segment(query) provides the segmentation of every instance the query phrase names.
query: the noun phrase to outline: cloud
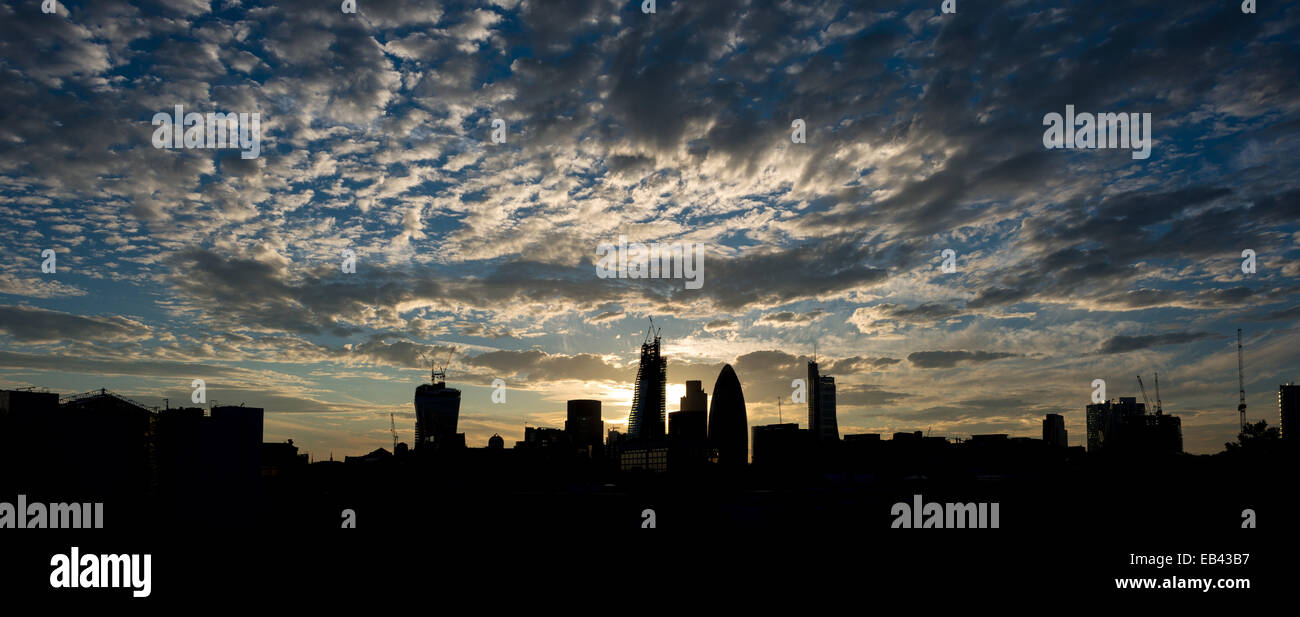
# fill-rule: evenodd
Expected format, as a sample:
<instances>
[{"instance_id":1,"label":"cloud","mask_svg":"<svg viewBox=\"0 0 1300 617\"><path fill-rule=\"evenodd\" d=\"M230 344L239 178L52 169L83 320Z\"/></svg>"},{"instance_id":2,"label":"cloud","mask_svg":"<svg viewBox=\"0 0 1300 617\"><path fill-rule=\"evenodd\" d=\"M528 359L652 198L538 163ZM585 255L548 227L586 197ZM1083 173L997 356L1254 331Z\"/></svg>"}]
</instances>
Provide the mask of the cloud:
<instances>
[{"instance_id":1,"label":"cloud","mask_svg":"<svg viewBox=\"0 0 1300 617\"><path fill-rule=\"evenodd\" d=\"M51 343L112 342L138 341L149 337L152 331L149 326L141 322L121 316L82 316L27 306L0 305L0 331L17 341L27 343L47 344Z\"/></svg>"},{"instance_id":2,"label":"cloud","mask_svg":"<svg viewBox=\"0 0 1300 617\"><path fill-rule=\"evenodd\" d=\"M140 359L124 362L119 359L107 359L69 355L24 353L3 351L0 355L0 366L13 369L62 372L87 375L97 378L121 376L138 376L182 380L187 388L192 378L203 378L208 380L210 389L220 387L242 388L263 382L264 375L247 369L216 364Z\"/></svg>"},{"instance_id":3,"label":"cloud","mask_svg":"<svg viewBox=\"0 0 1300 617\"><path fill-rule=\"evenodd\" d=\"M1102 354L1110 354L1123 353L1155 347L1182 344L1216 337L1220 336L1209 332L1175 332L1150 335L1118 335L1106 340L1097 351Z\"/></svg>"},{"instance_id":4,"label":"cloud","mask_svg":"<svg viewBox=\"0 0 1300 617\"><path fill-rule=\"evenodd\" d=\"M84 296L87 292L81 288L55 280L30 277L20 277L8 272L0 273L0 294L16 295L31 298L47 298L71 296Z\"/></svg>"},{"instance_id":5,"label":"cloud","mask_svg":"<svg viewBox=\"0 0 1300 617\"><path fill-rule=\"evenodd\" d=\"M757 325L766 325L780 328L800 326L810 323L826 315L825 311L819 309L806 313L797 313L790 311L784 311L773 313L764 314L754 323Z\"/></svg>"},{"instance_id":6,"label":"cloud","mask_svg":"<svg viewBox=\"0 0 1300 617\"><path fill-rule=\"evenodd\" d=\"M914 395L906 393L889 391L880 386L874 385L846 385L837 383L836 392L836 400L837 406L850 407L862 406L875 407L890 405Z\"/></svg>"},{"instance_id":7,"label":"cloud","mask_svg":"<svg viewBox=\"0 0 1300 617\"><path fill-rule=\"evenodd\" d=\"M837 360L825 361L820 365L823 373L834 375L839 374L849 374L885 370L897 365L902 360L885 357L869 357L856 356Z\"/></svg>"},{"instance_id":8,"label":"cloud","mask_svg":"<svg viewBox=\"0 0 1300 617\"><path fill-rule=\"evenodd\" d=\"M913 307L892 303L884 303L874 306L857 308L849 318L848 323L856 327L858 331L864 334L889 334L902 327L913 324L933 324L961 315L962 311L955 307L941 303L923 303Z\"/></svg>"},{"instance_id":9,"label":"cloud","mask_svg":"<svg viewBox=\"0 0 1300 617\"><path fill-rule=\"evenodd\" d=\"M619 311L605 311L588 318L588 323L601 323L617 321L626 317L626 313Z\"/></svg>"},{"instance_id":10,"label":"cloud","mask_svg":"<svg viewBox=\"0 0 1300 617\"><path fill-rule=\"evenodd\" d=\"M735 330L738 326L734 320L726 319L717 319L706 322L703 326L703 329L708 332L713 332L731 330Z\"/></svg>"},{"instance_id":11,"label":"cloud","mask_svg":"<svg viewBox=\"0 0 1300 617\"><path fill-rule=\"evenodd\" d=\"M928 369L935 368L952 368L959 364L965 362L978 364L1004 358L1015 357L1019 354L1005 352L963 351L924 351L910 353L907 358L912 365L918 368Z\"/></svg>"},{"instance_id":12,"label":"cloud","mask_svg":"<svg viewBox=\"0 0 1300 617\"><path fill-rule=\"evenodd\" d=\"M1269 313L1262 319L1269 320L1293 320L1300 319L1300 304L1283 309L1280 309Z\"/></svg>"},{"instance_id":13,"label":"cloud","mask_svg":"<svg viewBox=\"0 0 1300 617\"><path fill-rule=\"evenodd\" d=\"M579 354L573 355L551 354L538 350L515 351L500 350L483 353L467 359L466 364L473 367L479 367L502 378L516 377L525 379L530 383L565 380L592 381L631 381L635 374L635 368L630 369L610 364L602 357L592 354Z\"/></svg>"}]
</instances>

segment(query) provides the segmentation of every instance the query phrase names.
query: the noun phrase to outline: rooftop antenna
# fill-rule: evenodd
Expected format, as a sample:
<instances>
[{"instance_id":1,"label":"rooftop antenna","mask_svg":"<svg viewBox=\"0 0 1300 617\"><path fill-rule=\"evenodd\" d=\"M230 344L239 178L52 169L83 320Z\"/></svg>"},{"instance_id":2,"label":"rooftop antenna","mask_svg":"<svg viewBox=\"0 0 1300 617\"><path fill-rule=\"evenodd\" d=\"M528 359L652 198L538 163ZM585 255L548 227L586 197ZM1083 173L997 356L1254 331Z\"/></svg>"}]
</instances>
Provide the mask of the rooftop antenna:
<instances>
[{"instance_id":1,"label":"rooftop antenna","mask_svg":"<svg viewBox=\"0 0 1300 617\"><path fill-rule=\"evenodd\" d=\"M778 417L779 423L783 423L782 414L781 410L782 398L778 396Z\"/></svg>"},{"instance_id":2,"label":"rooftop antenna","mask_svg":"<svg viewBox=\"0 0 1300 617\"><path fill-rule=\"evenodd\" d=\"M395 428L395 423L394 414L390 411L390 430L392 434L393 442L393 452L396 453L397 446L398 440L397 434Z\"/></svg>"}]
</instances>

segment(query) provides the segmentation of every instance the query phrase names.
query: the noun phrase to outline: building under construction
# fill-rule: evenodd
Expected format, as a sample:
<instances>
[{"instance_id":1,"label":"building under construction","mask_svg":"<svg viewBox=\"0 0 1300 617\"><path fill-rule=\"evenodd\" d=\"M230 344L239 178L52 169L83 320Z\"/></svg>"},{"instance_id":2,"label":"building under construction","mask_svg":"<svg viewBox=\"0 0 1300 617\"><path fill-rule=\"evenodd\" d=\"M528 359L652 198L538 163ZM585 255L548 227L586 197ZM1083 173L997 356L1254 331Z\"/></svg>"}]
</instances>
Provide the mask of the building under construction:
<instances>
[{"instance_id":1,"label":"building under construction","mask_svg":"<svg viewBox=\"0 0 1300 617\"><path fill-rule=\"evenodd\" d=\"M664 439L666 432L665 420L666 402L666 360L661 353L661 339L658 331L652 325L641 347L640 363L636 377L632 408L629 415L628 438L635 441L656 441Z\"/></svg>"},{"instance_id":2,"label":"building under construction","mask_svg":"<svg viewBox=\"0 0 1300 617\"><path fill-rule=\"evenodd\" d=\"M417 387L414 399L416 414L415 437L416 451L459 449L465 448L464 434L457 432L461 390L447 387L445 381L445 371L434 368L431 372L431 382Z\"/></svg>"},{"instance_id":3,"label":"building under construction","mask_svg":"<svg viewBox=\"0 0 1300 617\"><path fill-rule=\"evenodd\" d=\"M1180 419L1176 416L1165 414L1159 410L1154 414L1146 414L1147 404L1137 402L1137 397L1120 397L1118 401L1112 400L1099 404L1091 404L1086 407L1087 429L1087 449L1089 453L1103 452L1125 454L1178 454L1183 452L1183 445Z\"/></svg>"}]
</instances>

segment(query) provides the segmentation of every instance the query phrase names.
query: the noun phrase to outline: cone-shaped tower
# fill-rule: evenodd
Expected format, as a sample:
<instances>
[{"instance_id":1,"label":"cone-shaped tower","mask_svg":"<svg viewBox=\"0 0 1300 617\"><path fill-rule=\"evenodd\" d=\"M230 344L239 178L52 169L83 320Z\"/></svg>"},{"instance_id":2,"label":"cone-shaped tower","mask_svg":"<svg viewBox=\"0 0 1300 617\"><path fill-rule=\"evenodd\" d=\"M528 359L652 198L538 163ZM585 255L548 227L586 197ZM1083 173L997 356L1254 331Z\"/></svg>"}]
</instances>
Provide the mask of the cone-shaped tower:
<instances>
[{"instance_id":1,"label":"cone-shaped tower","mask_svg":"<svg viewBox=\"0 0 1300 617\"><path fill-rule=\"evenodd\" d=\"M718 464L726 466L744 466L748 460L748 435L747 414L740 382L732 366L728 364L722 368L714 386L708 421L708 437L712 447L718 450Z\"/></svg>"}]
</instances>

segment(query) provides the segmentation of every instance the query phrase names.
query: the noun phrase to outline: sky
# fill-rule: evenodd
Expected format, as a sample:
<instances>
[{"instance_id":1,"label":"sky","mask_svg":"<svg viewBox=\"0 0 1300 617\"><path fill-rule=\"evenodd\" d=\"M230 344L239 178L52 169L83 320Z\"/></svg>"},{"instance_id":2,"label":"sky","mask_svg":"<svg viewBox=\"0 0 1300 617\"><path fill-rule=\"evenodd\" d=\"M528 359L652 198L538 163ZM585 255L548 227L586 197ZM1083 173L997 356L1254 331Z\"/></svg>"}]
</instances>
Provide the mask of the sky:
<instances>
[{"instance_id":1,"label":"sky","mask_svg":"<svg viewBox=\"0 0 1300 617\"><path fill-rule=\"evenodd\" d=\"M1215 453L1238 432L1236 328L1243 329L1248 417L1277 423L1277 385L1300 377L1300 173L1300 4L1261 0L1255 15L1222 1L958 1L956 14L942 14L939 0L848 3L660 0L651 14L637 1L500 0L482 3L358 0L355 15L328 1L64 2L47 15L36 0L3 1L0 19L0 388L43 387L67 395L103 387L149 404L189 405L195 379L204 379L207 401L265 407L265 441L291 440L317 459L391 447L390 414L402 441L413 440L413 389L428 378L429 357L447 363L448 384L463 391L460 424L469 445L482 447L493 433L519 441L525 425L563 427L566 399L600 398L609 428L627 420L640 344L653 317L668 359L669 412L692 378L711 393L721 365L731 363L742 381L750 426L808 419L791 386L814 354L837 382L839 432L1040 435L1044 413L1063 413L1072 446L1085 442L1084 410L1101 378L1108 398L1133 396L1159 372L1163 410L1181 417L1188 452ZM177 106L202 113L258 113L261 153L247 160L238 149L155 148L153 117ZM703 286L691 290L682 279L600 278L596 248L621 236L644 243L694 243L703 249ZM1129 149L1050 149L1044 146L1045 116L1075 112L1150 114L1151 156L1137 160ZM496 378L506 384L504 403L491 400ZM355 272L344 272L345 249L355 254ZM792 139L796 119L805 125L803 144Z\"/></svg>"}]
</instances>

